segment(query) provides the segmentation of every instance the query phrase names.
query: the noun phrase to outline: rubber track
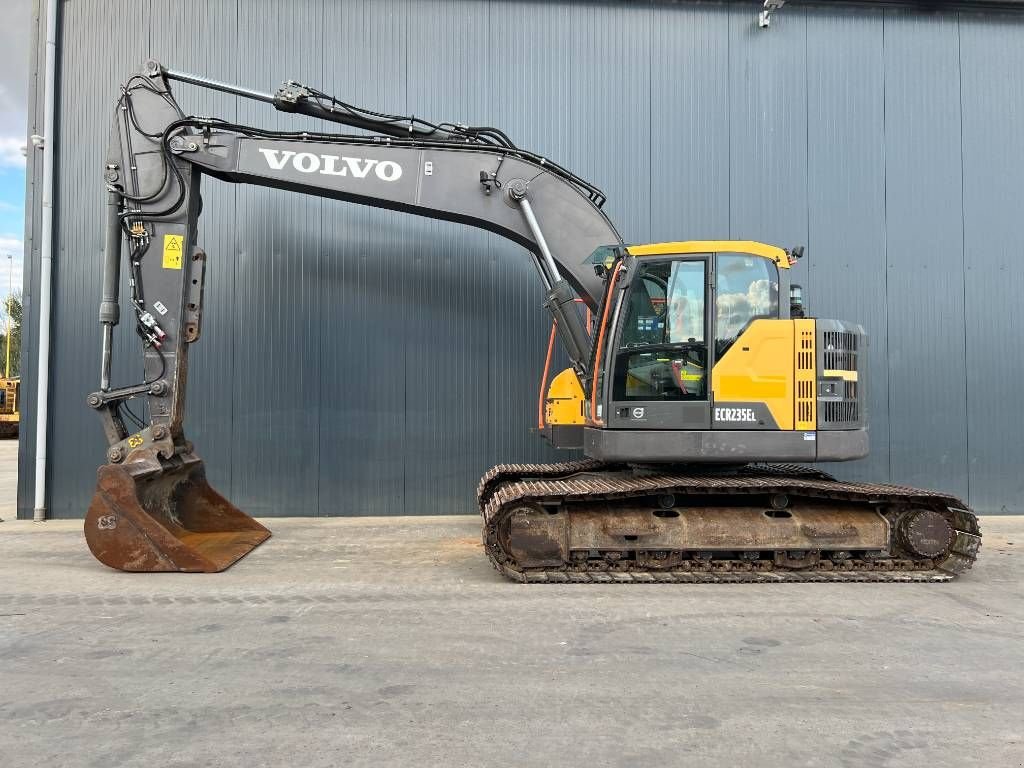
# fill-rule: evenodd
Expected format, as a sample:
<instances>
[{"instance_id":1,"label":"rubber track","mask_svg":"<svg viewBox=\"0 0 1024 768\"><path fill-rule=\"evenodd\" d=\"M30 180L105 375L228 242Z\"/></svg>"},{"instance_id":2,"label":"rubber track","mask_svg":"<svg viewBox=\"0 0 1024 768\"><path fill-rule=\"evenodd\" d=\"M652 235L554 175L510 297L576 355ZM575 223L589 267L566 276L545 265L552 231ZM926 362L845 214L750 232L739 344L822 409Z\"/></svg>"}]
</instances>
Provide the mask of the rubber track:
<instances>
[{"instance_id":1,"label":"rubber track","mask_svg":"<svg viewBox=\"0 0 1024 768\"><path fill-rule=\"evenodd\" d=\"M509 579L526 583L771 583L800 582L925 582L948 581L973 566L980 544L980 530L975 516L961 500L947 494L903 486L838 481L824 472L796 465L750 465L737 472L706 469L636 474L592 460L552 464L508 464L495 466L484 475L477 490L483 522L485 548L494 567ZM519 571L500 544L498 529L519 505L544 502L622 499L659 494L766 494L783 493L805 497L868 502L872 505L921 504L934 509L941 506L957 532L950 554L939 562L898 559L822 561L813 569L775 569L771 561L716 560L706 563L692 561L681 567L663 570L634 567L625 560L626 569L570 566Z\"/></svg>"}]
</instances>

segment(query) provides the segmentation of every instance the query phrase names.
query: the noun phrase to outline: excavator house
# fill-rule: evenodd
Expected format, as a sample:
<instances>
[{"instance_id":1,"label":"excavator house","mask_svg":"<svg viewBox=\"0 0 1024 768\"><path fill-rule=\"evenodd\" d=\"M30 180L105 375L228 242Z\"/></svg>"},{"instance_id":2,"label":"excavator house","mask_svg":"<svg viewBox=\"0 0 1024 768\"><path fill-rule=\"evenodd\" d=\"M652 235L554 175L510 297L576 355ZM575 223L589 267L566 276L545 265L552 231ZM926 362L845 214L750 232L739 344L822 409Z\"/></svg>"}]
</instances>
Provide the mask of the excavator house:
<instances>
[{"instance_id":1,"label":"excavator house","mask_svg":"<svg viewBox=\"0 0 1024 768\"><path fill-rule=\"evenodd\" d=\"M270 532L209 486L200 457L183 432L188 349L201 338L206 254L197 242L201 178L260 185L466 224L491 231L520 245L536 267L556 335L571 365L544 382L538 416L540 432L556 447L581 451L585 458L556 464L505 464L489 469L477 487L485 552L499 573L518 582L946 581L971 567L981 542L977 519L962 501L943 493L909 487L840 481L806 463L858 459L869 451L865 408L867 337L859 324L806 316L789 268L803 252L749 241L691 241L627 245L602 210L605 198L599 189L543 156L518 148L502 130L376 113L289 80L272 95L173 70L151 61L121 87L103 176L108 190L100 319L103 335L100 388L87 399L100 416L109 448L85 522L86 541L97 560L123 571L217 572L225 569L270 537ZM361 131L357 134L272 131L210 117L186 116L170 91L173 80L218 90ZM120 319L120 274L127 262L132 320L143 351L144 379L135 385L111 386L113 332ZM141 418L126 406L136 397L148 405Z\"/></svg>"}]
</instances>

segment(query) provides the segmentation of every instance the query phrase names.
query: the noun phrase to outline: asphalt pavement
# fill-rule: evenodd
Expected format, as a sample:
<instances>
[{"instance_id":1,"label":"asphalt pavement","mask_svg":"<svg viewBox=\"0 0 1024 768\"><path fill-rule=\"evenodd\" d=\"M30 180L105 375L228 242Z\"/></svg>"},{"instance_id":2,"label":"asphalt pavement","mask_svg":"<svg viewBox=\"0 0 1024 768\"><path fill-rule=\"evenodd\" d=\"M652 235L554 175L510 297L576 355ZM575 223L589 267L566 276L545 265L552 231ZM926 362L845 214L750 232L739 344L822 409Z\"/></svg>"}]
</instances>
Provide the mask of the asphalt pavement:
<instances>
[{"instance_id":1,"label":"asphalt pavement","mask_svg":"<svg viewBox=\"0 0 1024 768\"><path fill-rule=\"evenodd\" d=\"M480 551L478 521L469 517L269 520L274 537L230 570L218 575L133 575L111 571L90 558L78 521L0 524L0 753L4 766L515 766L899 766L1021 766L1024 755L1024 517L983 518L984 546L971 574L950 584L656 585L515 585L499 578Z\"/></svg>"},{"instance_id":2,"label":"asphalt pavement","mask_svg":"<svg viewBox=\"0 0 1024 768\"><path fill-rule=\"evenodd\" d=\"M0 520L12 520L16 518L17 470L18 441L14 439L0 439Z\"/></svg>"}]
</instances>

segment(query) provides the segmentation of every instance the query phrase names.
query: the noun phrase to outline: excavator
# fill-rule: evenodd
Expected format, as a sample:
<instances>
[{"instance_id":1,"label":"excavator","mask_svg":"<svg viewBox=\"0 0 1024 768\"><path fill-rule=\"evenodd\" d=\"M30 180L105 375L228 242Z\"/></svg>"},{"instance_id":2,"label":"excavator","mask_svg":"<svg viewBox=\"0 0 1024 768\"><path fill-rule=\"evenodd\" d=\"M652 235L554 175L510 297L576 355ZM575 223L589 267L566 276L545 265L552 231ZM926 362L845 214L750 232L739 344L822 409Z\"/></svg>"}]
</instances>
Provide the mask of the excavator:
<instances>
[{"instance_id":1,"label":"excavator","mask_svg":"<svg viewBox=\"0 0 1024 768\"><path fill-rule=\"evenodd\" d=\"M221 572L269 538L271 532L210 487L200 458L183 431L189 348L201 338L207 253L197 244L201 179L258 185L460 223L488 230L521 246L535 265L553 325L538 412L538 431L556 447L582 452L583 459L551 464L502 464L487 471L477 488L484 552L501 575L521 583L947 581L970 568L981 544L977 518L962 500L934 490L839 480L807 464L861 458L867 454L865 331L856 323L807 316L799 286L791 284L790 269L803 252L755 242L707 240L627 244L603 211L602 190L544 156L520 148L500 129L373 112L292 80L269 94L148 63L121 85L103 174L107 191L100 313L102 336L100 387L86 399L100 417L109 447L85 521L85 540L98 561L123 571ZM272 130L184 113L170 89L176 81L266 103L274 109L356 129L353 133ZM120 274L126 262L132 319L143 351L143 381L115 388L111 382L113 332L120 319ZM547 381L554 338L565 348L569 366ZM148 406L139 417L128 405L135 398Z\"/></svg>"}]
</instances>

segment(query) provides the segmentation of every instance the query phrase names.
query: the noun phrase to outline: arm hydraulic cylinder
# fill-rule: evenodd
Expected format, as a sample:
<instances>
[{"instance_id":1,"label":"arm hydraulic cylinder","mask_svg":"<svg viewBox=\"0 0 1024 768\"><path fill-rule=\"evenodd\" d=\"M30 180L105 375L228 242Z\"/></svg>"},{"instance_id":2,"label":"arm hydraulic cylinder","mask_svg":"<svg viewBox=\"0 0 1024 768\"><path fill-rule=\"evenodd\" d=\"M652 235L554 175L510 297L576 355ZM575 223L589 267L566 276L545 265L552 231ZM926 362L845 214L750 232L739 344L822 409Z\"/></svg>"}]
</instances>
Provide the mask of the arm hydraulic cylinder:
<instances>
[{"instance_id":1,"label":"arm hydraulic cylinder","mask_svg":"<svg viewBox=\"0 0 1024 768\"><path fill-rule=\"evenodd\" d=\"M552 315L572 365L579 375L585 373L591 351L591 338L576 308L575 296L569 284L562 277L528 199L528 191L526 185L510 188L509 195L520 207L540 252L546 283L550 287L546 295L544 305Z\"/></svg>"},{"instance_id":2,"label":"arm hydraulic cylinder","mask_svg":"<svg viewBox=\"0 0 1024 768\"><path fill-rule=\"evenodd\" d=\"M112 351L112 333L120 318L119 295L119 285L122 233L119 219L121 196L116 190L108 190L102 280L102 295L99 316L103 335L102 342L101 391L109 391Z\"/></svg>"}]
</instances>

